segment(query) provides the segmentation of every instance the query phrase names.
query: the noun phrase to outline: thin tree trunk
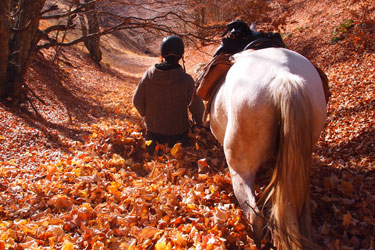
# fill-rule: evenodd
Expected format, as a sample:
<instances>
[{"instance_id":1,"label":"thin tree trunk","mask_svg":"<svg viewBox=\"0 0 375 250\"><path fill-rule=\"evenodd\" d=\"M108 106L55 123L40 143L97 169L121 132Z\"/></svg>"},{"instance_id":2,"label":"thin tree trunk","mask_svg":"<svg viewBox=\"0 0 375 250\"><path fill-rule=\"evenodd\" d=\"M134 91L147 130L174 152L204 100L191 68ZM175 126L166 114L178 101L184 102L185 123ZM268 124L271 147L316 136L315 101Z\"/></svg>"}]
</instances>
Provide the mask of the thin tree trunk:
<instances>
[{"instance_id":1,"label":"thin tree trunk","mask_svg":"<svg viewBox=\"0 0 375 250\"><path fill-rule=\"evenodd\" d=\"M99 32L99 21L98 23L95 7L96 7L95 2L88 5L85 10L86 10L84 15L82 14L79 15L79 19L81 24L82 36L86 36L90 34L94 34ZM100 62L102 58L102 54L100 48L100 36L98 36L84 41L85 46L89 52L91 57L96 63ZM79 0L74 0L74 3L78 6L81 4ZM86 4L91 1L89 0L84 0L85 4Z\"/></svg>"},{"instance_id":2,"label":"thin tree trunk","mask_svg":"<svg viewBox=\"0 0 375 250\"><path fill-rule=\"evenodd\" d=\"M9 33L8 18L9 0L4 0L0 1L0 46L1 50L0 57L0 97L4 96L5 92L5 86L7 77L6 76L7 69L8 53L8 43L10 35Z\"/></svg>"},{"instance_id":3,"label":"thin tree trunk","mask_svg":"<svg viewBox=\"0 0 375 250\"><path fill-rule=\"evenodd\" d=\"M88 34L94 34L99 32L99 21L98 23L95 7L96 7L95 2L89 5L88 5L86 14L88 25ZM92 58L96 63L100 62L102 58L102 54L100 48L100 36L98 36L91 39L85 41L86 46L89 51ZM90 0L85 0L86 3L90 2L88 1Z\"/></svg>"},{"instance_id":4,"label":"thin tree trunk","mask_svg":"<svg viewBox=\"0 0 375 250\"><path fill-rule=\"evenodd\" d=\"M196 11L195 16L195 22L200 26L205 26L206 22L206 6L201 6L194 11ZM201 41L201 44L204 45L205 45L205 41L204 40L205 36L205 32L203 28L198 28L198 35Z\"/></svg>"},{"instance_id":5,"label":"thin tree trunk","mask_svg":"<svg viewBox=\"0 0 375 250\"><path fill-rule=\"evenodd\" d=\"M30 63L37 41L37 33L41 12L45 2L45 0L25 0L21 1L11 0L10 3L11 14L13 18L11 25L11 34L9 42L9 53L7 71L7 80L6 84L5 95L10 96L19 97L25 74Z\"/></svg>"},{"instance_id":6,"label":"thin tree trunk","mask_svg":"<svg viewBox=\"0 0 375 250\"><path fill-rule=\"evenodd\" d=\"M86 26L85 16L83 14L79 14L79 18L81 26L82 37L83 36L87 36L88 32L87 25ZM79 0L74 0L74 4L75 3L77 7L81 4Z\"/></svg>"}]
</instances>

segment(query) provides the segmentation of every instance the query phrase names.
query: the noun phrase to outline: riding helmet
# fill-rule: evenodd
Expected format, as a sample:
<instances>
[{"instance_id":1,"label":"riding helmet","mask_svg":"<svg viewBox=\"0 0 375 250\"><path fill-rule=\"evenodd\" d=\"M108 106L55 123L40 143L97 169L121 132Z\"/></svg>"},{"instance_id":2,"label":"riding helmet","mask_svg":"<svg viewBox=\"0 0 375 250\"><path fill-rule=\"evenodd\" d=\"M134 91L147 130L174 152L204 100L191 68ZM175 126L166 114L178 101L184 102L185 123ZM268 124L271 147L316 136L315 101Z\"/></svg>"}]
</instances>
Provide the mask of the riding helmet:
<instances>
[{"instance_id":1,"label":"riding helmet","mask_svg":"<svg viewBox=\"0 0 375 250\"><path fill-rule=\"evenodd\" d=\"M161 45L161 56L164 58L168 56L176 56L177 58L181 58L184 53L184 44L181 38L177 36L173 35L169 36L168 36L163 39Z\"/></svg>"}]
</instances>

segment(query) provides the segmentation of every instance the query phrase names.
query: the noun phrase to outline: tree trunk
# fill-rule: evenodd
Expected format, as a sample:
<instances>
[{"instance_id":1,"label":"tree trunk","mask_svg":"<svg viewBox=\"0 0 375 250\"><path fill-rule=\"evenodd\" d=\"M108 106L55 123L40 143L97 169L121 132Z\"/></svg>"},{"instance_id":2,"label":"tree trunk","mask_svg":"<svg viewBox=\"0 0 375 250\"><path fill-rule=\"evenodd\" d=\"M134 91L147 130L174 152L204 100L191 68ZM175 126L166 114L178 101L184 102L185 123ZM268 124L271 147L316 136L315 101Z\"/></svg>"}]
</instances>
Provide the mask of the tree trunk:
<instances>
[{"instance_id":1,"label":"tree trunk","mask_svg":"<svg viewBox=\"0 0 375 250\"><path fill-rule=\"evenodd\" d=\"M87 7L86 18L87 16L88 26L88 33L90 34L94 34L99 32L99 21L98 23L95 7L96 7L95 2L94 2ZM92 58L96 63L100 62L102 58L102 54L100 48L100 36L98 36L91 39L85 41L85 44L89 51ZM85 0L86 4L90 0Z\"/></svg>"},{"instance_id":2,"label":"tree trunk","mask_svg":"<svg viewBox=\"0 0 375 250\"><path fill-rule=\"evenodd\" d=\"M1 50L0 57L0 97L4 96L5 92L5 86L7 77L6 76L7 69L8 55L8 43L10 34L9 33L8 18L9 1L7 0L3 0L1 1L0 2L0 46Z\"/></svg>"},{"instance_id":3,"label":"tree trunk","mask_svg":"<svg viewBox=\"0 0 375 250\"><path fill-rule=\"evenodd\" d=\"M198 25L202 27L205 26L206 22L206 6L201 6L195 10L195 21L197 24ZM201 43L201 45L205 46L205 39L204 41L205 36L205 32L204 28L198 28L198 29L197 33L200 39Z\"/></svg>"},{"instance_id":4,"label":"tree trunk","mask_svg":"<svg viewBox=\"0 0 375 250\"><path fill-rule=\"evenodd\" d=\"M30 63L37 42L36 38L41 12L45 2L45 0L26 0L20 1L14 0L10 0L10 14L13 18L10 27L11 34L9 40L9 53L7 69L7 78L5 86L5 95L17 98L20 94L25 74Z\"/></svg>"},{"instance_id":5,"label":"tree trunk","mask_svg":"<svg viewBox=\"0 0 375 250\"><path fill-rule=\"evenodd\" d=\"M96 9L96 5L94 1L86 7L85 15L80 15L79 18L81 24L82 36L86 36L92 34L94 34L99 32L99 23L97 17L95 7ZM91 57L96 63L100 62L102 58L102 54L100 48L100 36L98 36L85 40L84 42L85 46L89 52ZM79 0L74 0L75 4L78 6L81 4ZM84 0L85 4L86 4L91 1L89 0Z\"/></svg>"}]
</instances>

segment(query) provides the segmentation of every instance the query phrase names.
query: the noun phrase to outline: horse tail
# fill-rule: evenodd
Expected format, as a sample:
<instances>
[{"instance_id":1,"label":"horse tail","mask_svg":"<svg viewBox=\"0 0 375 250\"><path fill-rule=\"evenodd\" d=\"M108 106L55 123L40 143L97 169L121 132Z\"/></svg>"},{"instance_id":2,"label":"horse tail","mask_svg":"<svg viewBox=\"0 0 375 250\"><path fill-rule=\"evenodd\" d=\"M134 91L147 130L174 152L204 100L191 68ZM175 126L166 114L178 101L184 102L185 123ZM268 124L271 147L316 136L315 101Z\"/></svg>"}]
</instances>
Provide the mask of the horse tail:
<instances>
[{"instance_id":1,"label":"horse tail","mask_svg":"<svg viewBox=\"0 0 375 250\"><path fill-rule=\"evenodd\" d=\"M273 222L277 249L317 249L315 244L312 241L312 232L310 202L310 170L312 163L312 113L310 101L305 92L304 81L301 77L291 74L286 74L273 80L270 86L273 100L280 113L279 141L276 164L271 181L266 189L268 194L268 199L272 200L272 205L271 218Z\"/></svg>"}]
</instances>

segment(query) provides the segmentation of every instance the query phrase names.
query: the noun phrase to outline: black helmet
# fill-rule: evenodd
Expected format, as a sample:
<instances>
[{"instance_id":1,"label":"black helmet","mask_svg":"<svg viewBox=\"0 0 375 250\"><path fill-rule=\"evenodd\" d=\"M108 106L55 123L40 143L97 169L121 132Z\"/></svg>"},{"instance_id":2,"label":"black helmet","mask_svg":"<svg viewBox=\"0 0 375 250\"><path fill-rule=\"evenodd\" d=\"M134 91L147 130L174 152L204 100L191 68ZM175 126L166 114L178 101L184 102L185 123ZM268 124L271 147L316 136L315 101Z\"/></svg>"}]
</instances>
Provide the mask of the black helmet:
<instances>
[{"instance_id":1,"label":"black helmet","mask_svg":"<svg viewBox=\"0 0 375 250\"><path fill-rule=\"evenodd\" d=\"M178 58L181 58L184 53L184 44L181 38L177 36L173 35L166 37L162 40L161 47L161 54L163 58L164 58L168 56L174 56Z\"/></svg>"}]
</instances>

